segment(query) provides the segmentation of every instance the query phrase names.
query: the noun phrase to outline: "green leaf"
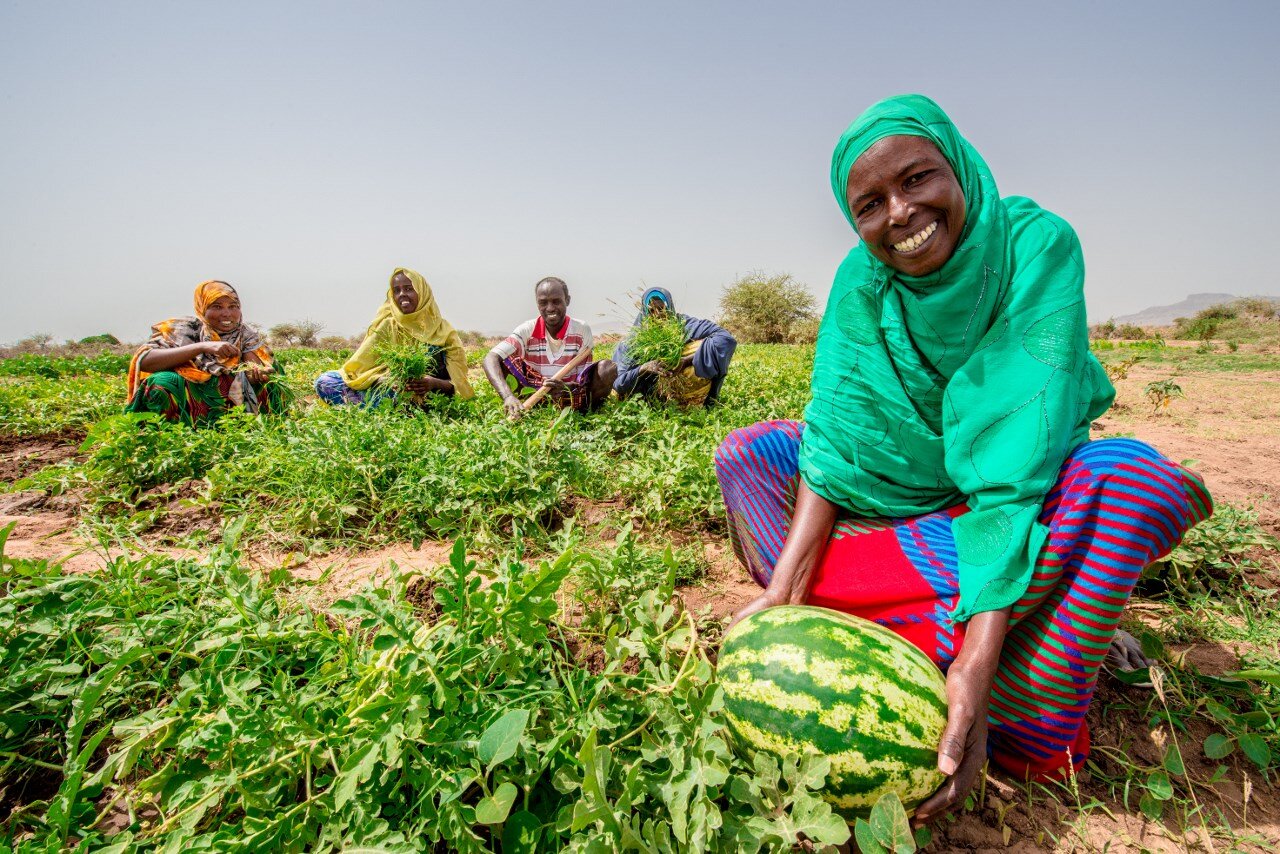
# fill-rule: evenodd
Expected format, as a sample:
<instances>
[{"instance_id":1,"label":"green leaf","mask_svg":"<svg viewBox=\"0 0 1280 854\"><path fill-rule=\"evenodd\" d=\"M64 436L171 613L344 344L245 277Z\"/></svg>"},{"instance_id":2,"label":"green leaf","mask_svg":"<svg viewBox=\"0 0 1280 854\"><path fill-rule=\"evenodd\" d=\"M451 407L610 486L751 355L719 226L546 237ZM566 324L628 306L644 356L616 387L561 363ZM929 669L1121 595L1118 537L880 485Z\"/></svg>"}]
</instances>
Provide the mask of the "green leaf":
<instances>
[{"instance_id":1,"label":"green leaf","mask_svg":"<svg viewBox=\"0 0 1280 854\"><path fill-rule=\"evenodd\" d=\"M527 811L522 810L515 813L508 818L503 827L502 840L502 848L503 854L524 854L537 851L539 837L541 833L542 823L535 815Z\"/></svg>"},{"instance_id":2,"label":"green leaf","mask_svg":"<svg viewBox=\"0 0 1280 854\"><path fill-rule=\"evenodd\" d=\"M481 799L475 809L475 818L478 823L486 825L493 825L505 822L518 793L516 786L509 781L503 783L488 797Z\"/></svg>"},{"instance_id":3,"label":"green leaf","mask_svg":"<svg viewBox=\"0 0 1280 854\"><path fill-rule=\"evenodd\" d=\"M1185 775L1185 771L1184 764L1176 744L1171 743L1167 748L1164 756L1163 765L1170 775L1177 776L1181 776Z\"/></svg>"},{"instance_id":4,"label":"green leaf","mask_svg":"<svg viewBox=\"0 0 1280 854\"><path fill-rule=\"evenodd\" d=\"M530 713L528 709L516 709L509 711L488 727L479 740L478 755L481 761L485 763L490 770L514 755L527 725Z\"/></svg>"},{"instance_id":5,"label":"green leaf","mask_svg":"<svg viewBox=\"0 0 1280 854\"><path fill-rule=\"evenodd\" d=\"M1280 670L1272 669L1251 669L1232 672L1224 674L1224 677L1263 682L1273 687L1280 688Z\"/></svg>"},{"instance_id":6,"label":"green leaf","mask_svg":"<svg viewBox=\"0 0 1280 854\"><path fill-rule=\"evenodd\" d=\"M1159 821L1162 815L1163 809L1163 805L1161 801L1155 798L1149 793L1144 793L1140 799L1139 806L1141 811L1148 820L1155 821Z\"/></svg>"},{"instance_id":7,"label":"green leaf","mask_svg":"<svg viewBox=\"0 0 1280 854\"><path fill-rule=\"evenodd\" d=\"M1239 738L1239 744L1243 753L1261 769L1265 769L1270 765L1272 757L1271 750L1264 738L1256 733L1246 733Z\"/></svg>"},{"instance_id":8,"label":"green leaf","mask_svg":"<svg viewBox=\"0 0 1280 854\"><path fill-rule=\"evenodd\" d=\"M923 849L933 842L933 835L931 830L927 825L923 825L916 829L914 836L917 848Z\"/></svg>"},{"instance_id":9,"label":"green leaf","mask_svg":"<svg viewBox=\"0 0 1280 854\"><path fill-rule=\"evenodd\" d=\"M1213 759L1221 759L1230 755L1234 750L1234 745L1231 739L1220 733L1214 733L1206 738L1204 744L1204 752L1207 757Z\"/></svg>"},{"instance_id":10,"label":"green leaf","mask_svg":"<svg viewBox=\"0 0 1280 854\"><path fill-rule=\"evenodd\" d=\"M360 785L369 779L379 759L379 741L369 741L350 755L344 763L341 771L338 775L334 787L334 809L341 809L354 795Z\"/></svg>"},{"instance_id":11,"label":"green leaf","mask_svg":"<svg viewBox=\"0 0 1280 854\"><path fill-rule=\"evenodd\" d=\"M915 842L903 804L896 793L888 792L880 797L871 810L869 821L873 833L885 848L897 854L911 854L916 850Z\"/></svg>"},{"instance_id":12,"label":"green leaf","mask_svg":"<svg viewBox=\"0 0 1280 854\"><path fill-rule=\"evenodd\" d=\"M1130 686L1150 686L1151 682L1150 668L1145 667L1132 670L1115 670L1109 671L1111 676L1123 684Z\"/></svg>"},{"instance_id":13,"label":"green leaf","mask_svg":"<svg viewBox=\"0 0 1280 854\"><path fill-rule=\"evenodd\" d=\"M1173 796L1173 786L1167 774L1162 771L1151 772L1146 783L1147 792L1154 798L1160 801L1165 801L1170 800Z\"/></svg>"},{"instance_id":14,"label":"green leaf","mask_svg":"<svg viewBox=\"0 0 1280 854\"><path fill-rule=\"evenodd\" d=\"M858 847L863 854L886 854L887 850L876 837L869 823L861 817L855 821L854 832Z\"/></svg>"}]
</instances>

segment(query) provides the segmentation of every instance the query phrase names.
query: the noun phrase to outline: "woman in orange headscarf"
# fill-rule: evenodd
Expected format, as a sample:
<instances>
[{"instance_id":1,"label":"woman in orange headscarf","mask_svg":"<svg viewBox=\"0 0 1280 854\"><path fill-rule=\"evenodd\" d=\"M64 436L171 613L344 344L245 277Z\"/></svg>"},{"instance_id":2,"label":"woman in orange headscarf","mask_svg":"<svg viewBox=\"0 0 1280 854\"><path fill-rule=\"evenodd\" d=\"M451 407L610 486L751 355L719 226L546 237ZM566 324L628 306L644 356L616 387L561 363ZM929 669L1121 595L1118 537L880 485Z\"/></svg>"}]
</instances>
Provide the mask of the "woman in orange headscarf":
<instances>
[{"instance_id":1,"label":"woman in orange headscarf","mask_svg":"<svg viewBox=\"0 0 1280 854\"><path fill-rule=\"evenodd\" d=\"M133 356L128 374L128 412L151 412L192 426L212 421L237 405L252 413L282 411L286 404L278 379L282 373L255 329L243 323L239 296L233 287L224 281L204 281L194 291L195 316L169 319L152 326L152 336Z\"/></svg>"}]
</instances>

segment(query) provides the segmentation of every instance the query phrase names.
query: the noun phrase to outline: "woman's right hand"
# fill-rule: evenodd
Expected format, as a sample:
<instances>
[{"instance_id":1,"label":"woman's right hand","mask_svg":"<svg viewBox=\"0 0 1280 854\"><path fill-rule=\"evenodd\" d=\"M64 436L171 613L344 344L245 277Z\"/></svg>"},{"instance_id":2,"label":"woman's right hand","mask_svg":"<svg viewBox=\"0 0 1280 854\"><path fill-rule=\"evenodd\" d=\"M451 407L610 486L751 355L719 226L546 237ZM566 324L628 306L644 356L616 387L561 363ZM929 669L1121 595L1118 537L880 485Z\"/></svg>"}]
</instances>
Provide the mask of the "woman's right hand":
<instances>
[{"instance_id":1,"label":"woman's right hand","mask_svg":"<svg viewBox=\"0 0 1280 854\"><path fill-rule=\"evenodd\" d=\"M519 398L512 395L504 400L504 407L507 414L510 419L514 420L523 416L524 412L523 405Z\"/></svg>"},{"instance_id":2,"label":"woman's right hand","mask_svg":"<svg viewBox=\"0 0 1280 854\"><path fill-rule=\"evenodd\" d=\"M816 493L801 479L786 541L777 558L769 585L762 594L735 613L726 631L742 619L765 608L787 604L802 604L807 600L811 584L811 578L834 528L838 510L836 505Z\"/></svg>"},{"instance_id":3,"label":"woman's right hand","mask_svg":"<svg viewBox=\"0 0 1280 854\"><path fill-rule=\"evenodd\" d=\"M734 613L729 623L725 628L726 635L740 621L753 614L771 607L787 603L790 597L781 595L771 586L765 590L762 594L749 602Z\"/></svg>"},{"instance_id":4,"label":"woman's right hand","mask_svg":"<svg viewBox=\"0 0 1280 854\"><path fill-rule=\"evenodd\" d=\"M202 343L203 352L216 358L231 358L239 355L240 351L235 345L225 341L207 341Z\"/></svg>"}]
</instances>

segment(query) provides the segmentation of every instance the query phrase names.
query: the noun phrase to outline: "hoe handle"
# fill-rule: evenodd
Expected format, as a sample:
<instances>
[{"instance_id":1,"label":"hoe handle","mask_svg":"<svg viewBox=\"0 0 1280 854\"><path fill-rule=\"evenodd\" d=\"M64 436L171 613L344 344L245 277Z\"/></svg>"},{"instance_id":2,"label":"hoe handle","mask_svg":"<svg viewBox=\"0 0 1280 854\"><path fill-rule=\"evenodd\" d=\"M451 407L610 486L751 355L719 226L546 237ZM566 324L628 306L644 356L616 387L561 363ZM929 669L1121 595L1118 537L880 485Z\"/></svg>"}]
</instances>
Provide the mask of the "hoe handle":
<instances>
[{"instance_id":1,"label":"hoe handle","mask_svg":"<svg viewBox=\"0 0 1280 854\"><path fill-rule=\"evenodd\" d=\"M562 380L585 360L591 356L591 349L584 348L568 363L559 369L550 379L555 380ZM527 411L543 399L550 392L546 384L534 391L532 395L522 403L523 410Z\"/></svg>"}]
</instances>

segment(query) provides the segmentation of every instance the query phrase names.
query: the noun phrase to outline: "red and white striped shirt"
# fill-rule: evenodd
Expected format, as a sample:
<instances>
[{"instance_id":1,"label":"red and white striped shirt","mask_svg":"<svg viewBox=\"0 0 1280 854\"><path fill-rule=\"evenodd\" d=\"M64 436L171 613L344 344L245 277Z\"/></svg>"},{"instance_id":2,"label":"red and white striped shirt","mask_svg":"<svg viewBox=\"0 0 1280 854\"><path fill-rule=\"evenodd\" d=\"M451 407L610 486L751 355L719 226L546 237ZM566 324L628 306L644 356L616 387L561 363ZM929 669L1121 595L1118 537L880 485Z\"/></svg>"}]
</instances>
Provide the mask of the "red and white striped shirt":
<instances>
[{"instance_id":1,"label":"red and white striped shirt","mask_svg":"<svg viewBox=\"0 0 1280 854\"><path fill-rule=\"evenodd\" d=\"M590 350L593 346L593 334L585 322L572 318L567 318L560 331L562 336L557 339L548 334L544 320L539 317L522 324L504 339L492 348L491 352L498 354L500 359L511 359L523 362L529 370L543 379L550 378L562 367L572 361L576 355L584 349ZM582 366L591 363L589 358Z\"/></svg>"}]
</instances>

